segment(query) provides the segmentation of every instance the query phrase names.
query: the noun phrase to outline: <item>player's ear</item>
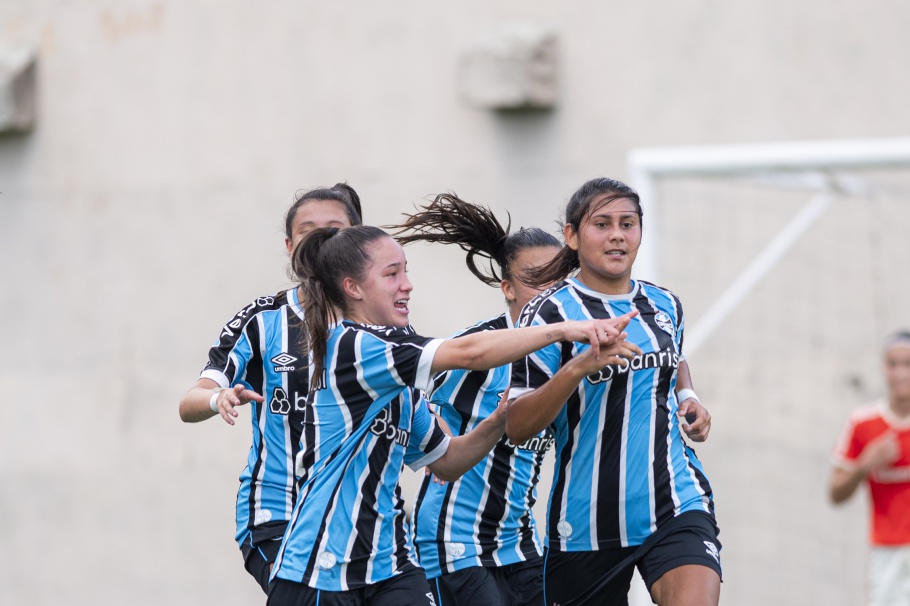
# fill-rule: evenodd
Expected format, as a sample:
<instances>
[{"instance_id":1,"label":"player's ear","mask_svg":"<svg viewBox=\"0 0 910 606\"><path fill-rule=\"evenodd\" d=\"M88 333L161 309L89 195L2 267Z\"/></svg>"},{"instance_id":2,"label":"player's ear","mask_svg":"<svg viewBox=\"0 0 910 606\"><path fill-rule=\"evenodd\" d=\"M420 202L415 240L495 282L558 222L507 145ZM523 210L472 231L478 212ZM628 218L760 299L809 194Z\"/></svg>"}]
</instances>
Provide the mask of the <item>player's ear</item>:
<instances>
[{"instance_id":1,"label":"player's ear","mask_svg":"<svg viewBox=\"0 0 910 606\"><path fill-rule=\"evenodd\" d=\"M567 223L564 227L564 238L567 246L574 251L578 251L578 234L572 225Z\"/></svg>"},{"instance_id":2,"label":"player's ear","mask_svg":"<svg viewBox=\"0 0 910 606\"><path fill-rule=\"evenodd\" d=\"M515 293L512 285L510 281L506 280L502 280L500 286L501 286L501 290L508 304L510 304L516 301L517 297Z\"/></svg>"},{"instance_id":3,"label":"player's ear","mask_svg":"<svg viewBox=\"0 0 910 606\"><path fill-rule=\"evenodd\" d=\"M355 300L363 300L363 291L359 284L356 281L349 277L345 277L343 280L342 285L345 295Z\"/></svg>"}]
</instances>

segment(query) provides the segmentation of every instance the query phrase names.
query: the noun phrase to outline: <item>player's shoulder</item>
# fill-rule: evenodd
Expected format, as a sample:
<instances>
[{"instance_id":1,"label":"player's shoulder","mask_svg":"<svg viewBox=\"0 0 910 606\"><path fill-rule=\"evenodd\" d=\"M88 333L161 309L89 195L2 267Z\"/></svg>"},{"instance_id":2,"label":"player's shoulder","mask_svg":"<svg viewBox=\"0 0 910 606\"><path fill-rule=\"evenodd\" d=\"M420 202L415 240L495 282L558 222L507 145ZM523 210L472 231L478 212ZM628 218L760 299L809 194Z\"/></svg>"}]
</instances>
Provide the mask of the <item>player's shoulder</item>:
<instances>
[{"instance_id":1,"label":"player's shoulder","mask_svg":"<svg viewBox=\"0 0 910 606\"><path fill-rule=\"evenodd\" d=\"M853 425L859 425L867 423L886 422L888 414L887 403L882 400L877 400L858 407L851 411L848 417L848 422Z\"/></svg>"},{"instance_id":2,"label":"player's shoulder","mask_svg":"<svg viewBox=\"0 0 910 606\"><path fill-rule=\"evenodd\" d=\"M238 311L225 326L235 330L242 328L254 318L258 315L269 312L275 311L288 304L288 295L289 291L284 290L274 294L266 295L257 297Z\"/></svg>"},{"instance_id":3,"label":"player's shoulder","mask_svg":"<svg viewBox=\"0 0 910 606\"><path fill-rule=\"evenodd\" d=\"M454 338L479 333L492 330L499 330L508 328L509 324L505 313L496 316L479 322L469 327L462 329L451 336Z\"/></svg>"},{"instance_id":4,"label":"player's shoulder","mask_svg":"<svg viewBox=\"0 0 910 606\"><path fill-rule=\"evenodd\" d=\"M522 310L519 319L518 326L524 327L529 326L535 317L543 315L551 315L558 312L559 306L558 304L561 299L568 296L569 282L565 280L556 283L539 293L528 302Z\"/></svg>"},{"instance_id":5,"label":"player's shoulder","mask_svg":"<svg viewBox=\"0 0 910 606\"><path fill-rule=\"evenodd\" d=\"M660 296L669 299L678 305L681 304L680 298L675 293L669 289L644 280L638 280L641 291L645 296Z\"/></svg>"},{"instance_id":6,"label":"player's shoulder","mask_svg":"<svg viewBox=\"0 0 910 606\"><path fill-rule=\"evenodd\" d=\"M410 325L402 327L356 323L345 320L342 322L341 327L345 332L357 332L363 335L366 340L379 341L386 343L408 343L420 341L426 339L417 334L416 330Z\"/></svg>"}]
</instances>

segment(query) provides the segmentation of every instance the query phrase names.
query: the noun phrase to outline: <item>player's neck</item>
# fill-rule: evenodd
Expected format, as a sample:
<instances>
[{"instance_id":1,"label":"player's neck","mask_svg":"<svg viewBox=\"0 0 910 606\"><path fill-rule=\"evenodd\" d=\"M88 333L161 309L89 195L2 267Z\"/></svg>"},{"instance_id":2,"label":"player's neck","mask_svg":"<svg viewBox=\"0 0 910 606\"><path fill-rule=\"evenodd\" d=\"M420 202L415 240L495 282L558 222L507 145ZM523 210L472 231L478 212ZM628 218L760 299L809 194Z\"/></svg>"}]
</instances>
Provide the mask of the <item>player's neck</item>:
<instances>
[{"instance_id":1,"label":"player's neck","mask_svg":"<svg viewBox=\"0 0 910 606\"><path fill-rule=\"evenodd\" d=\"M889 407L894 414L899 417L902 418L910 417L910 396L902 397L891 395L889 398Z\"/></svg>"}]
</instances>

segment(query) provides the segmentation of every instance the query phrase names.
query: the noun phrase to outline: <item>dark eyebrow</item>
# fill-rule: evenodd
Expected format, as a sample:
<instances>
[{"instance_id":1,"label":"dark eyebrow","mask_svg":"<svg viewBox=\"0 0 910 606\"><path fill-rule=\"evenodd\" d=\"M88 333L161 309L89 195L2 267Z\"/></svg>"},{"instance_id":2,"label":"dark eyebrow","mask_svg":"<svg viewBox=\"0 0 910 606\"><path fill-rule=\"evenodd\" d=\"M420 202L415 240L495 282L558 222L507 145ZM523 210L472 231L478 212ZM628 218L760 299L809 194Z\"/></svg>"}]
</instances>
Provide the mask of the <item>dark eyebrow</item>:
<instances>
[{"instance_id":1,"label":"dark eyebrow","mask_svg":"<svg viewBox=\"0 0 910 606\"><path fill-rule=\"evenodd\" d=\"M592 215L591 220L595 220L599 217L604 217L608 218L613 215L617 215L618 213L620 219L638 218L638 214L634 212L627 212L623 211L621 214L617 212L597 212L596 214Z\"/></svg>"}]
</instances>

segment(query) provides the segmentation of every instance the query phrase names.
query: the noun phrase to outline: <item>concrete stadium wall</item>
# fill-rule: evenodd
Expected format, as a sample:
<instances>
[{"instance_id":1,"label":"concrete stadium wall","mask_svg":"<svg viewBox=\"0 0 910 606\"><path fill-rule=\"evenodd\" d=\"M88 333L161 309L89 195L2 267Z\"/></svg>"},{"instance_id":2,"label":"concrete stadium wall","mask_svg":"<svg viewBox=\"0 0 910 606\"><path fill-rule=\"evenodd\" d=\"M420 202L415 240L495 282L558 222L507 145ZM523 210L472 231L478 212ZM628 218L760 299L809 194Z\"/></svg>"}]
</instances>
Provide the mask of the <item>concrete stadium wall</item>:
<instances>
[{"instance_id":1,"label":"concrete stadium wall","mask_svg":"<svg viewBox=\"0 0 910 606\"><path fill-rule=\"evenodd\" d=\"M906 135L910 129L905 61L910 42L903 32L910 6L895 0L878 3L757 1L672 3L471 1L454 4L416 2L278 2L14 0L0 4L0 44L28 44L38 51L38 123L32 133L0 137L0 394L0 604L262 604L263 595L243 570L232 536L235 484L249 445L249 428L179 423L177 399L194 381L222 324L247 301L287 286L281 219L296 190L347 180L361 193L368 223L388 224L431 194L448 190L512 215L513 224L552 227L573 188L592 176L626 177L625 155L631 147ZM824 499L829 452L848 410L881 392L876 348L886 332L908 323L907 238L910 207L899 195L869 214L860 203L839 204L691 362L697 388L715 418L711 439L697 449L715 486L725 569L722 604L855 604L861 602L866 520L863 497L836 511ZM748 192L682 184L657 218L670 253L660 260L663 283L680 294L692 319L785 217L789 207ZM458 97L457 64L476 38L507 23L536 23L559 35L559 96L556 110L497 113L466 106ZM469 276L458 251L415 246L409 249L415 326L424 334L444 335L502 309L501 297Z\"/></svg>"}]
</instances>

